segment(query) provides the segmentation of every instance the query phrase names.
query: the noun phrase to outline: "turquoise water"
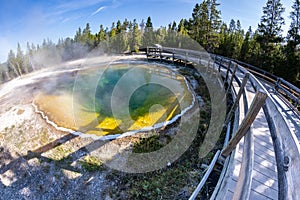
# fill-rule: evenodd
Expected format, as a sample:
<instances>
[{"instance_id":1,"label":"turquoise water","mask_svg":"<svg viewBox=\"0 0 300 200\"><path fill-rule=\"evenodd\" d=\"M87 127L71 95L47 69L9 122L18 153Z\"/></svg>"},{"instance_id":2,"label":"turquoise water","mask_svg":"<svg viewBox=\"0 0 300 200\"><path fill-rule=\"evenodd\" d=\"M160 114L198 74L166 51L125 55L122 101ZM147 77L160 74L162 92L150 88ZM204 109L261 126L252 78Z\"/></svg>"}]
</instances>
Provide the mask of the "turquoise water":
<instances>
[{"instance_id":1,"label":"turquoise water","mask_svg":"<svg viewBox=\"0 0 300 200\"><path fill-rule=\"evenodd\" d=\"M102 66L86 70L82 70L59 79L55 79L56 83L54 87L43 93L35 97L35 103L40 111L42 111L52 121L59 126L85 133L100 136L115 134L120 134L130 131L136 131L148 127L152 127L158 124L166 124L181 113L193 103L193 98L186 81L184 77L165 67L152 65L136 64L116 64L118 65Z\"/></svg>"}]
</instances>

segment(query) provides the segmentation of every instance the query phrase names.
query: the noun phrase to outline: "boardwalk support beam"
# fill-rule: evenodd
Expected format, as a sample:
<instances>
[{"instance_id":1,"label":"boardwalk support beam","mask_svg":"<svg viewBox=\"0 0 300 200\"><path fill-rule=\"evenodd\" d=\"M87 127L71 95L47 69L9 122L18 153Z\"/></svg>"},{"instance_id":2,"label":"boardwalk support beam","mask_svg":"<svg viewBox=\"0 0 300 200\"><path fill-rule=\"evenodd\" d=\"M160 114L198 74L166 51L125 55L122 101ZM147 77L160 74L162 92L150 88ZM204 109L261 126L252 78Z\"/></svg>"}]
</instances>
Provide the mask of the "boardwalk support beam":
<instances>
[{"instance_id":1,"label":"boardwalk support beam","mask_svg":"<svg viewBox=\"0 0 300 200\"><path fill-rule=\"evenodd\" d=\"M240 126L235 135L230 141L226 148L222 151L221 156L226 157L232 152L240 141L245 135L248 131L250 127L251 126L260 110L265 103L266 97L267 99L267 95L266 93L262 91L258 91L252 103L250 108Z\"/></svg>"},{"instance_id":2,"label":"boardwalk support beam","mask_svg":"<svg viewBox=\"0 0 300 200\"><path fill-rule=\"evenodd\" d=\"M244 91L246 85L249 79L250 73L246 73L244 76L241 86L236 98L235 97L235 101L229 113L225 122L226 125L230 120L234 112L239 104L240 99Z\"/></svg>"}]
</instances>

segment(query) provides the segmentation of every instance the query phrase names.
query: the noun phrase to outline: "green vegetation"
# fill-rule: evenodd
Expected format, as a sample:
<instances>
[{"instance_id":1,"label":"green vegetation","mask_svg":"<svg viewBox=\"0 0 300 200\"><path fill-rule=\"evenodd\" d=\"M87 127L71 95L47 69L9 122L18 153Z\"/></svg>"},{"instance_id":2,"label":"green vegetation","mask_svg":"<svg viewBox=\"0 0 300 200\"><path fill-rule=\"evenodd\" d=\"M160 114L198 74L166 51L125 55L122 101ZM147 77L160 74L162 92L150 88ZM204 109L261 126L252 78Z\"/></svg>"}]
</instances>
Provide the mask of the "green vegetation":
<instances>
[{"instance_id":1,"label":"green vegetation","mask_svg":"<svg viewBox=\"0 0 300 200\"><path fill-rule=\"evenodd\" d=\"M164 146L171 141L171 137L166 135L167 136L159 135L155 135L150 137L141 139L139 142L134 144L133 147L133 152L136 153L146 153L156 151L163 147Z\"/></svg>"},{"instance_id":2,"label":"green vegetation","mask_svg":"<svg viewBox=\"0 0 300 200\"><path fill-rule=\"evenodd\" d=\"M27 49L25 54L21 49L19 44L16 55L12 50L9 52L7 62L0 67L0 82L4 82L43 67L42 60L47 58L47 63L52 63L74 59L86 56L91 51L99 48L103 51L109 53L121 53L133 51L137 52L142 47L157 44L184 48L185 42L179 42L178 37L190 36L206 49L207 51L243 61L268 71L282 77L300 87L300 54L299 50L300 46L300 5L299 0L294 0L290 17L292 19L287 36L282 36L282 26L284 23L283 14L285 10L279 0L267 0L265 7L263 7L263 14L257 30L252 30L250 26L246 32L242 27L241 22L237 19L232 19L229 24L222 22L221 11L217 8L220 4L215 0L203 0L203 2L195 5L190 19L184 19L180 20L179 25L175 22L171 23L167 26L163 26L155 30L150 17L148 17L146 23L143 21L139 24L135 19L129 22L126 18L122 23L119 19L117 23L113 22L111 28L105 28L101 24L99 31L93 34L88 22L84 29L79 28L73 38L60 39L56 45L50 40L45 40L41 45L27 44Z\"/></svg>"},{"instance_id":3,"label":"green vegetation","mask_svg":"<svg viewBox=\"0 0 300 200\"><path fill-rule=\"evenodd\" d=\"M217 149L222 147L222 140L225 134L221 136L213 151L209 153L206 157L200 160L198 156L199 147L202 143L207 127L206 121L209 117L209 108L206 108L207 115L202 115L208 118L201 117L201 123L203 126L199 127L199 133L190 147L176 162L163 169L147 173L139 174L130 174L115 172L108 174L106 178L112 181L118 180L114 186L112 187L109 195L114 199L187 199L195 189L197 185L202 178L204 174L201 164L209 164ZM152 136L153 137L143 139L139 142L134 144L133 149L134 153L145 153L155 151L166 145L172 138L163 136L163 132L158 135ZM202 190L201 195L205 199L207 195L212 193L215 184L214 179L217 175L216 173L211 177L215 177L208 180L206 190Z\"/></svg>"},{"instance_id":4,"label":"green vegetation","mask_svg":"<svg viewBox=\"0 0 300 200\"><path fill-rule=\"evenodd\" d=\"M200 86L197 91L202 96L205 103L204 107L201 109L200 120L200 124L197 135L189 149L175 162L168 166L162 169L147 173L137 174L129 174L113 171L106 176L107 179L115 182L114 186L110 188L109 196L113 199L188 199L202 178L205 172L201 166L204 164L208 165L209 164L217 149L221 149L225 136L224 131L222 134L214 148L206 157L200 160L198 155L200 147L205 137L209 122L210 116L209 92L205 84L200 84L205 82L200 78L198 82ZM147 153L159 150L169 143L172 139L173 136L167 134L169 126L167 130L159 131L151 137L141 139L139 142L134 143L133 148L133 153ZM207 182L207 184L202 191L200 199L207 199L208 195L212 193L219 173L215 171ZM187 76L194 74L192 70L188 72L186 67L184 71Z\"/></svg>"},{"instance_id":5,"label":"green vegetation","mask_svg":"<svg viewBox=\"0 0 300 200\"><path fill-rule=\"evenodd\" d=\"M84 169L90 172L96 171L100 170L103 164L99 159L93 156L87 156L81 161L80 162L81 164Z\"/></svg>"},{"instance_id":6,"label":"green vegetation","mask_svg":"<svg viewBox=\"0 0 300 200\"><path fill-rule=\"evenodd\" d=\"M62 161L66 158L67 158L70 153L72 153L72 150L68 148L66 148L62 146L57 146L59 147L54 148L53 154L50 155L50 158L57 161Z\"/></svg>"}]
</instances>

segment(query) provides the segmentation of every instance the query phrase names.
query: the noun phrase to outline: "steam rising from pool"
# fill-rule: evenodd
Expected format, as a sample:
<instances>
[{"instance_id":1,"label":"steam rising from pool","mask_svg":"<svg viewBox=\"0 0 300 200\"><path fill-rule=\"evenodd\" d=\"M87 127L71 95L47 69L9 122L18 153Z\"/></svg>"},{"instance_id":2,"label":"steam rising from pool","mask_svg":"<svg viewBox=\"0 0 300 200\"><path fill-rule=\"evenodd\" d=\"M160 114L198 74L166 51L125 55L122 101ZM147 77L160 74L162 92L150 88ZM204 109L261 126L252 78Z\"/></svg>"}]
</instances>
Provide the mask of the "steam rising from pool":
<instances>
[{"instance_id":1,"label":"steam rising from pool","mask_svg":"<svg viewBox=\"0 0 300 200\"><path fill-rule=\"evenodd\" d=\"M95 139L111 139L128 136L140 132L161 128L176 121L189 110L194 106L195 98L187 81L183 76L174 71L163 66L153 65L138 63L123 63L86 69L60 75L48 80L48 84L47 89L35 97L33 104L35 111L41 115L47 122L59 130L67 132L84 137L91 137Z\"/></svg>"}]
</instances>

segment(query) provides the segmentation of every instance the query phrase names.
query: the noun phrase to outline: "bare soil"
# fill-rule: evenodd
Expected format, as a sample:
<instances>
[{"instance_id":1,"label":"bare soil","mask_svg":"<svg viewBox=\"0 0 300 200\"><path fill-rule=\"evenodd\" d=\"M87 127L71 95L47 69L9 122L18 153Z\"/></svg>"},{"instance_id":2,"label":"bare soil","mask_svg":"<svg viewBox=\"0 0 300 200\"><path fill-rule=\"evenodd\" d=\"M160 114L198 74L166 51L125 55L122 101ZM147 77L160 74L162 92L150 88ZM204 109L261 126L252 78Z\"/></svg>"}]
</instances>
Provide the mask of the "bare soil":
<instances>
[{"instance_id":1,"label":"bare soil","mask_svg":"<svg viewBox=\"0 0 300 200\"><path fill-rule=\"evenodd\" d=\"M51 84L51 75L56 74L61 74L60 69L55 68L51 70L46 70L34 73L11 81L0 86L0 199L118 199L145 199L162 198L166 199L166 195L173 194L169 199L186 199L196 187L203 174L201 170L201 163L196 156L191 157L203 138L203 134L208 126L209 108L204 105L202 112L205 113L200 129L201 132L193 145L181 159L162 170L146 174L128 174L116 171L106 167L104 163L91 155L88 149L97 142L90 138L81 138L65 132L59 131L47 123L39 114L35 113L32 103L34 96L38 94L40 90L45 89L46 84ZM135 145L144 145L149 143L150 147L168 144L168 140L176 131L176 124L159 131L158 142L150 140L142 143L140 135L109 141L98 141L99 146L109 145L111 149L134 149ZM62 69L75 70L81 64ZM198 85L196 89L200 91L205 89ZM203 102L209 102L208 96ZM175 180L180 181L178 185ZM60 112L64 112L63 107Z\"/></svg>"}]
</instances>

